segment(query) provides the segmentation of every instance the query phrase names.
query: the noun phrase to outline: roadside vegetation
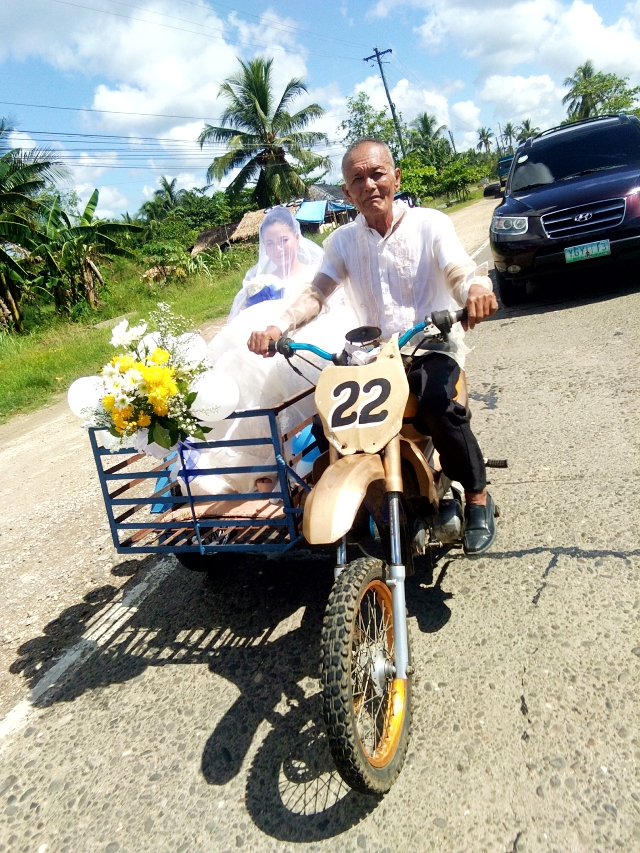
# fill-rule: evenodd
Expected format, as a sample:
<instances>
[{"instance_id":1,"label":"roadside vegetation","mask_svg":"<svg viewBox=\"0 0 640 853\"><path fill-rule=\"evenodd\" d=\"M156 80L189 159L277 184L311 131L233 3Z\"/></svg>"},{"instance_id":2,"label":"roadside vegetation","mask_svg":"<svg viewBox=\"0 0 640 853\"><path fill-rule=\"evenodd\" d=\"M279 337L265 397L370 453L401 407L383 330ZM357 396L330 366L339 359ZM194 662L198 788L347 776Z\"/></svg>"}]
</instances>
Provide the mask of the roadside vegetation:
<instances>
[{"instance_id":1,"label":"roadside vegetation","mask_svg":"<svg viewBox=\"0 0 640 853\"><path fill-rule=\"evenodd\" d=\"M69 177L53 150L11 148L11 122L0 119L0 370L0 421L16 412L40 406L80 375L94 372L109 352L110 320L126 315L133 321L148 314L161 299L198 324L225 315L247 268L255 262L255 244L215 246L192 257L191 248L201 230L238 223L245 213L307 196L311 185L323 181L332 163L312 149L328 142L326 135L307 128L325 112L317 103L295 110L295 102L308 91L303 81L294 77L280 91L275 88L271 61L258 58L243 64L219 89L226 106L219 126L204 125L198 139L201 147L223 143L228 150L212 160L206 179L214 183L236 173L224 192L210 186L179 190L176 179L161 175L156 192L136 211L111 222L98 218L99 190L82 206L74 192L58 192L57 183ZM341 126L345 144L370 136L388 143L402 170L402 188L422 205L448 209L466 204L483 195L481 185L496 176L497 159L540 130L529 119L479 129L477 145L465 152L457 151L452 134L429 113L421 113L408 125L399 116L406 157L402 153L394 122L387 110L375 110L364 92L348 100L347 115ZM640 112L637 103L640 87L629 88L627 79L597 71L589 60L565 80L567 122L619 111Z\"/></svg>"}]
</instances>

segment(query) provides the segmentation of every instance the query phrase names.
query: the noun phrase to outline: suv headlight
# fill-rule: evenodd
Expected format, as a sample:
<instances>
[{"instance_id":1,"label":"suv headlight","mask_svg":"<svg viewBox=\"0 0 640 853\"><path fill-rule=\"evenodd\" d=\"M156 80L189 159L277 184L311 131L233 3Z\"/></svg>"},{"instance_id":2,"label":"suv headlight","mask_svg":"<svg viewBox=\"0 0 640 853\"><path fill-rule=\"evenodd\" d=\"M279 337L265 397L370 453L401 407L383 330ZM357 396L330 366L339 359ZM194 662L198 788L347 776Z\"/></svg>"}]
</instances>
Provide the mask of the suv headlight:
<instances>
[{"instance_id":1,"label":"suv headlight","mask_svg":"<svg viewBox=\"0 0 640 853\"><path fill-rule=\"evenodd\" d=\"M526 233L528 228L528 217L518 216L514 217L506 216L494 216L492 222L491 228L494 233L508 235L517 235Z\"/></svg>"}]
</instances>

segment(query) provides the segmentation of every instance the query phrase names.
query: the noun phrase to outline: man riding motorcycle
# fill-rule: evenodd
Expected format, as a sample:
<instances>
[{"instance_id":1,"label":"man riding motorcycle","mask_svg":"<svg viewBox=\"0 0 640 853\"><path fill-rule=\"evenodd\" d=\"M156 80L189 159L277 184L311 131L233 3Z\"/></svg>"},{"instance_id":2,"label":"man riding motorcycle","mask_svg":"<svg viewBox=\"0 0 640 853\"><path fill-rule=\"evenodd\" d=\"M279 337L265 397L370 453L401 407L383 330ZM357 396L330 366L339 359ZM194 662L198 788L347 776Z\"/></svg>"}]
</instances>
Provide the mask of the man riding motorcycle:
<instances>
[{"instance_id":1,"label":"man riding motorcycle","mask_svg":"<svg viewBox=\"0 0 640 853\"><path fill-rule=\"evenodd\" d=\"M407 330L435 310L466 308L469 315L464 328L471 328L496 312L498 306L488 276L477 274L476 266L462 247L448 216L430 208L411 208L393 199L400 186L400 173L386 144L373 140L362 140L349 147L342 162L344 196L361 212L354 221L337 229L324 243L325 258L309 289L289 308L278 325L251 334L248 344L250 351L269 357L269 341L278 340L285 331L302 326L322 311L327 298L343 282L347 298L363 325L380 327L384 339ZM462 329L454 327L447 351L431 352L413 359L409 375L410 388L418 397L418 408L412 425L420 432L432 438L445 474L465 489L464 551L469 556L479 556L491 546L496 537L495 505L486 488L486 473L483 457L470 425L467 410L454 399L466 351Z\"/></svg>"}]
</instances>

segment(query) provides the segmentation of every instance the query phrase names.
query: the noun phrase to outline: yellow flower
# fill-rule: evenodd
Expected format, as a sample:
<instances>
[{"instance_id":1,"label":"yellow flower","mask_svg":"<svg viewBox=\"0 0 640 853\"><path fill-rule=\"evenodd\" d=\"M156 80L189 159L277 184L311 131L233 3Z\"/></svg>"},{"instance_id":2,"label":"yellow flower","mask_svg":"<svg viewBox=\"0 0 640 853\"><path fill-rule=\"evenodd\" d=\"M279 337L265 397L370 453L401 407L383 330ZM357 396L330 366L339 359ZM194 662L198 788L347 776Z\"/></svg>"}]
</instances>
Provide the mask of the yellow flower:
<instances>
[{"instance_id":1,"label":"yellow flower","mask_svg":"<svg viewBox=\"0 0 640 853\"><path fill-rule=\"evenodd\" d=\"M113 409L115 402L115 397L112 395L105 395L102 399L102 404L105 410L109 412Z\"/></svg>"},{"instance_id":2,"label":"yellow flower","mask_svg":"<svg viewBox=\"0 0 640 853\"><path fill-rule=\"evenodd\" d=\"M131 407L128 406L121 409L116 409L112 410L111 417L116 428L122 435L129 425L129 418L131 417L132 411Z\"/></svg>"},{"instance_id":3,"label":"yellow flower","mask_svg":"<svg viewBox=\"0 0 640 853\"><path fill-rule=\"evenodd\" d=\"M162 348L157 347L153 352L148 358L148 360L156 364L161 365L165 364L170 358L170 353Z\"/></svg>"},{"instance_id":4,"label":"yellow flower","mask_svg":"<svg viewBox=\"0 0 640 853\"><path fill-rule=\"evenodd\" d=\"M156 402L152 402L153 410L156 415L161 416L166 416L169 410L166 401L162 400L157 400Z\"/></svg>"},{"instance_id":5,"label":"yellow flower","mask_svg":"<svg viewBox=\"0 0 640 853\"><path fill-rule=\"evenodd\" d=\"M134 357L130 355L125 355L113 358L111 364L115 367L122 373L136 366L136 361Z\"/></svg>"},{"instance_id":6,"label":"yellow flower","mask_svg":"<svg viewBox=\"0 0 640 853\"><path fill-rule=\"evenodd\" d=\"M142 428L150 426L151 421L151 417L147 414L143 412L138 417L137 422L137 426Z\"/></svg>"}]
</instances>

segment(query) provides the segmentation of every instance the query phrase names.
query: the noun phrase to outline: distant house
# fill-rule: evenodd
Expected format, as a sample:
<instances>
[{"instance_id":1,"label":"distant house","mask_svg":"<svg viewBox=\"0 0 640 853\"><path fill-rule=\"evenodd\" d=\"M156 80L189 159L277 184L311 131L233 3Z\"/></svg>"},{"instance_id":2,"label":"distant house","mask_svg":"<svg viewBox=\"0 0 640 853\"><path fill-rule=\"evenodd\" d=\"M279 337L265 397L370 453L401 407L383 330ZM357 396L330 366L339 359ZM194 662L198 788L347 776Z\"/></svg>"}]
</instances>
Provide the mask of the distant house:
<instances>
[{"instance_id":1,"label":"distant house","mask_svg":"<svg viewBox=\"0 0 640 853\"><path fill-rule=\"evenodd\" d=\"M357 215L356 209L347 201L340 186L336 186L321 184L313 184L308 189L308 199L302 202L296 216L303 230L309 232L324 231L350 221Z\"/></svg>"},{"instance_id":2,"label":"distant house","mask_svg":"<svg viewBox=\"0 0 640 853\"><path fill-rule=\"evenodd\" d=\"M308 199L300 199L286 205L300 222L302 230L310 232L322 231L345 223L356 217L358 211L345 200L341 187L322 184L314 184L308 187ZM259 232L259 228L268 210L248 211L240 221L210 228L199 233L191 250L191 255L195 256L201 252L219 245L223 250L234 243L257 239Z\"/></svg>"}]
</instances>

